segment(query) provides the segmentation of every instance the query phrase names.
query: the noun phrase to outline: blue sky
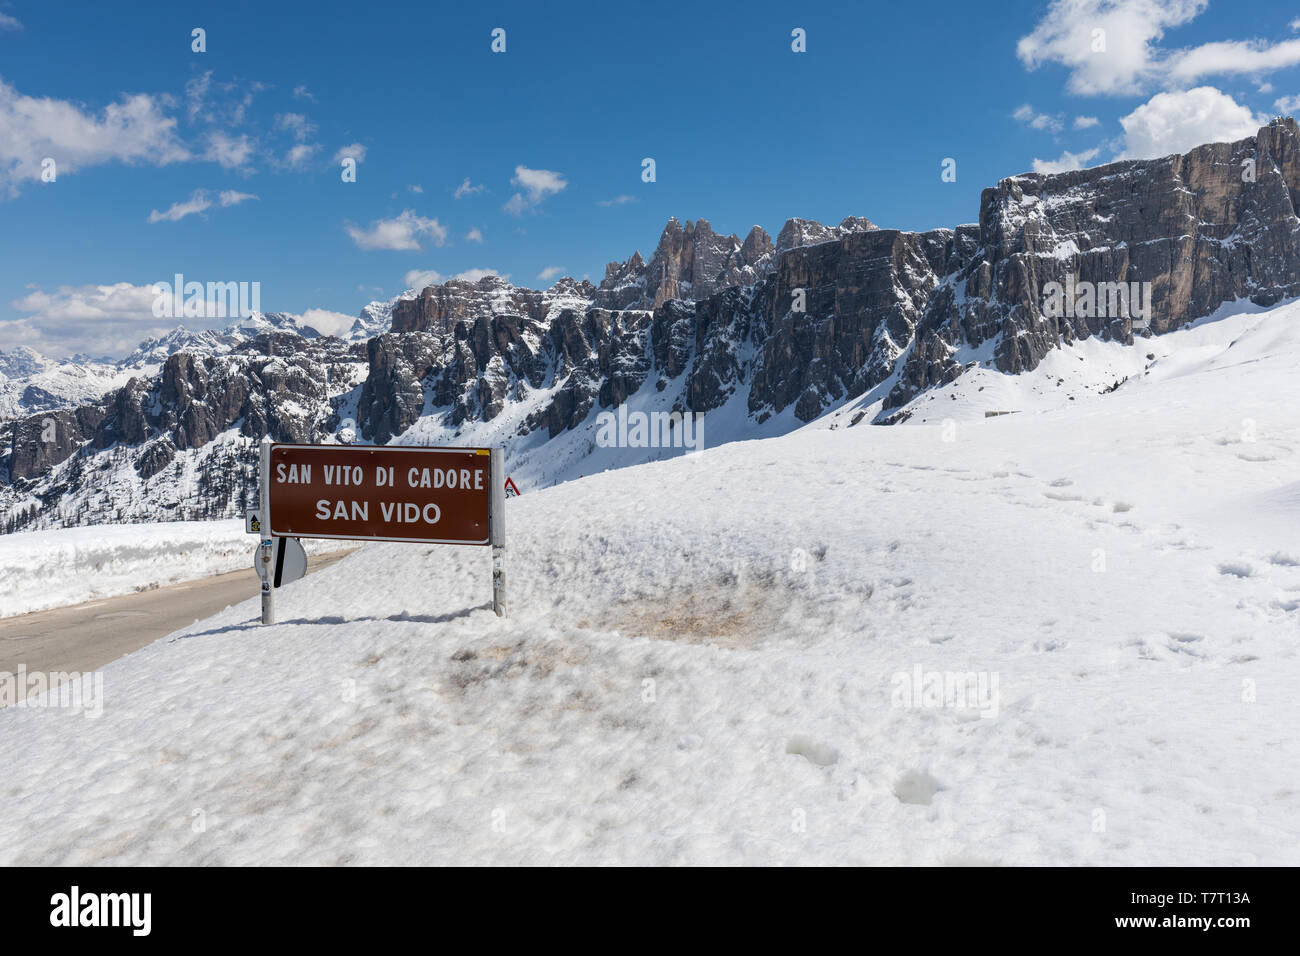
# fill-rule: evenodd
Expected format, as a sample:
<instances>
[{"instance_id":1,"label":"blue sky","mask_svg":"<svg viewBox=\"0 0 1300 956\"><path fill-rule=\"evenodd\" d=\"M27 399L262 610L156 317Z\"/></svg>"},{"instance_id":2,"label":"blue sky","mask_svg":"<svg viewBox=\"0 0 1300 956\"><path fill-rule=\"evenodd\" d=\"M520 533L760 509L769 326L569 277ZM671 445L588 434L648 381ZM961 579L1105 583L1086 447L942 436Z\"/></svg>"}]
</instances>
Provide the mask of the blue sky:
<instances>
[{"instance_id":1,"label":"blue sky","mask_svg":"<svg viewBox=\"0 0 1300 956\"><path fill-rule=\"evenodd\" d=\"M547 287L557 273L601 279L606 261L652 251L666 218L707 218L718 232L742 234L755 223L775 234L791 215L831 222L859 214L886 228L923 229L976 221L981 189L1011 174L1167 154L1205 140L1247 136L1263 118L1300 107L1300 5L1194 0L1058 0L1054 3L412 4L141 3L117 7L0 0L0 349L24 343L50 354L118 354L170 322L152 316L150 285L182 272L188 280L260 282L262 308L316 316L324 327L429 278L495 270L520 285ZM341 181L341 152L359 159L356 182ZM956 159L956 182L940 179L943 159ZM791 51L794 28L806 30L806 53ZM41 161L53 157L57 179L41 182ZM655 159L656 182L642 182L643 158ZM490 50L496 27L506 30L505 53ZM206 53L192 50L195 27L206 30Z\"/></svg>"}]
</instances>

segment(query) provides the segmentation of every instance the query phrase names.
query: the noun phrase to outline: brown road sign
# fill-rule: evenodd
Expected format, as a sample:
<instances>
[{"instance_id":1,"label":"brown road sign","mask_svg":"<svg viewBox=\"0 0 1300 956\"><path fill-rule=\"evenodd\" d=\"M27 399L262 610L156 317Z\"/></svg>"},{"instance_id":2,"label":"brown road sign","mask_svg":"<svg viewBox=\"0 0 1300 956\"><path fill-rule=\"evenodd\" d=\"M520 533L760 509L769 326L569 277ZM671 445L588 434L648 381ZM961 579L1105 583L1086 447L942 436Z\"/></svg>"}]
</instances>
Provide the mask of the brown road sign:
<instances>
[{"instance_id":1,"label":"brown road sign","mask_svg":"<svg viewBox=\"0 0 1300 956\"><path fill-rule=\"evenodd\" d=\"M337 445L273 445L270 450L270 534L280 536L481 545L490 544L492 487L489 449Z\"/></svg>"}]
</instances>

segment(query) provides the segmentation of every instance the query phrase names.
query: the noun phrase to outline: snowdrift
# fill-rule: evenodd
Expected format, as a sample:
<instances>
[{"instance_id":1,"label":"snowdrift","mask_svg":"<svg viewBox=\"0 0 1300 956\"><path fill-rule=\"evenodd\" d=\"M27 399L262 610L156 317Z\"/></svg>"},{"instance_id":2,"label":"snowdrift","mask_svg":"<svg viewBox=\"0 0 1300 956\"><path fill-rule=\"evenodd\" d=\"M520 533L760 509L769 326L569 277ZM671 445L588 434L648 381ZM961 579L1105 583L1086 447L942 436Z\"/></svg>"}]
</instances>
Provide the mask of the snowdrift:
<instances>
[{"instance_id":1,"label":"snowdrift","mask_svg":"<svg viewBox=\"0 0 1300 956\"><path fill-rule=\"evenodd\" d=\"M243 520L213 522L174 522L134 525L109 525L25 532L0 536L0 617L7 617L199 578L251 565L253 537L245 534Z\"/></svg>"},{"instance_id":2,"label":"snowdrift","mask_svg":"<svg viewBox=\"0 0 1300 956\"><path fill-rule=\"evenodd\" d=\"M208 522L168 522L121 525L101 525L18 533L0 536L0 618L141 591L251 567L257 538L245 533L243 519ZM324 540L304 542L309 553L339 550L350 544Z\"/></svg>"}]
</instances>

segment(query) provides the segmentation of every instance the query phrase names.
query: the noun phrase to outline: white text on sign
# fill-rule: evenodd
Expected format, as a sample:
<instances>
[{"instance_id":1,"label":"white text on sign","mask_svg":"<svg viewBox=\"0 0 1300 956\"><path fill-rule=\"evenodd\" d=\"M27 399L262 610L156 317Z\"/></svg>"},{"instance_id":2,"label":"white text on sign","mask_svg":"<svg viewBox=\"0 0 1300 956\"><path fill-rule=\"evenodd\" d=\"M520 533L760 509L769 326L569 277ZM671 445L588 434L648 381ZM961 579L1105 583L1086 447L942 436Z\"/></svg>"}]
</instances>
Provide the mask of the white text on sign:
<instances>
[{"instance_id":1,"label":"white text on sign","mask_svg":"<svg viewBox=\"0 0 1300 956\"><path fill-rule=\"evenodd\" d=\"M379 502L379 509L384 521L399 523L414 523L422 520L429 524L436 524L441 516L441 509L434 503L430 502L422 506L411 502ZM332 505L330 499L319 499L316 503L316 517L321 520L369 521L369 502L336 500Z\"/></svg>"},{"instance_id":2,"label":"white text on sign","mask_svg":"<svg viewBox=\"0 0 1300 956\"><path fill-rule=\"evenodd\" d=\"M483 490L484 471L461 468L425 468L411 467L406 474L407 487L412 488ZM364 484L364 473L361 466L346 466L324 465L323 470L324 484L331 486L360 486ZM276 469L276 484L311 484L311 464L291 464L279 463ZM379 466L374 471L376 487L395 486L396 469L392 466Z\"/></svg>"}]
</instances>

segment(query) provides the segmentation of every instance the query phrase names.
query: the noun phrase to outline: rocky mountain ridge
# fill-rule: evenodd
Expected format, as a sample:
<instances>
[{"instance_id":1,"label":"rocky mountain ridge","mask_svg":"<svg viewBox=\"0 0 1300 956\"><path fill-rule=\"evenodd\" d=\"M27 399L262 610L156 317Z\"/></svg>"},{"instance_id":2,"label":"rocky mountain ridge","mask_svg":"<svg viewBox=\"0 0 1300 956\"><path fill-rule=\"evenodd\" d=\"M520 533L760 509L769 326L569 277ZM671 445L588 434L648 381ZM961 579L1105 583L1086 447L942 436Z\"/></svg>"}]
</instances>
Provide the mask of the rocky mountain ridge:
<instances>
[{"instance_id":1,"label":"rocky mountain ridge","mask_svg":"<svg viewBox=\"0 0 1300 956\"><path fill-rule=\"evenodd\" d=\"M355 343L300 337L289 356L265 363L255 340L222 355L173 354L154 378L132 382L97 404L59 412L68 440L42 440L41 415L14 422L4 451L0 506L49 512L71 461L108 453L127 456L137 477L229 437L330 441L355 433L368 442L454 440L466 429L487 427L505 445L531 448L589 426L592 413L633 399L706 415L728 405L756 428L770 422L792 429L852 400L861 408L853 421L900 422L917 396L978 364L1010 374L1034 368L1052 348L1092 335L1131 343L1135 330L1128 314L1053 316L1043 303L1049 282L1149 283L1149 334L1162 334L1243 298L1264 306L1300 294L1300 132L1288 117L1237 143L1208 145L1158 160L1126 161L1069 173L1015 175L982 192L978 223L918 233L879 228L854 216L835 226L791 219L774 241L756 226L743 239L716 235L706 220L668 222L648 263L638 254L609 266L599 285L566 277L545 291L519 288L496 276L426 287L391 302L391 330Z\"/></svg>"}]
</instances>

